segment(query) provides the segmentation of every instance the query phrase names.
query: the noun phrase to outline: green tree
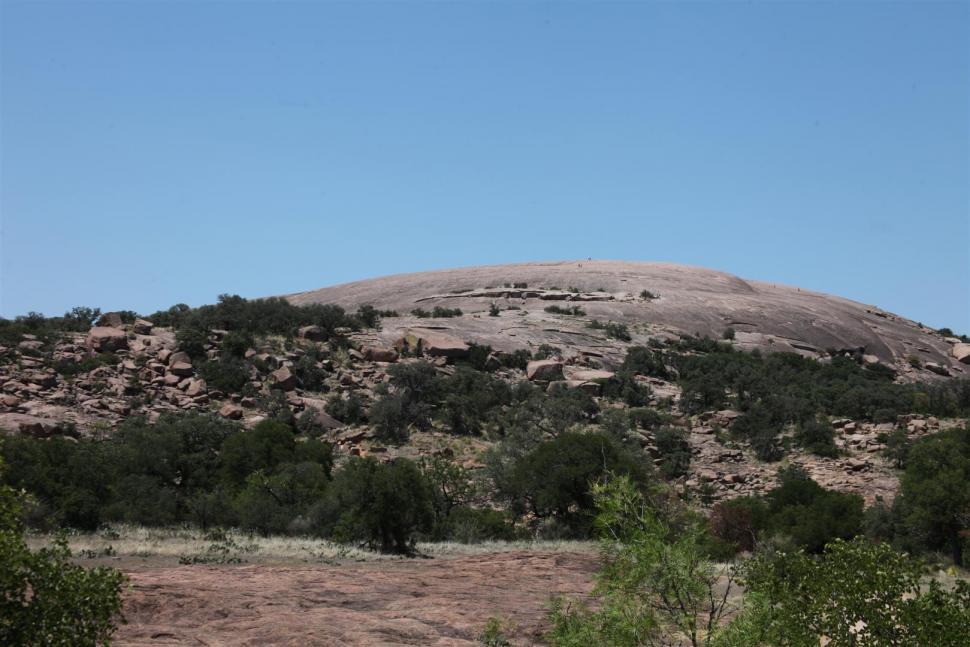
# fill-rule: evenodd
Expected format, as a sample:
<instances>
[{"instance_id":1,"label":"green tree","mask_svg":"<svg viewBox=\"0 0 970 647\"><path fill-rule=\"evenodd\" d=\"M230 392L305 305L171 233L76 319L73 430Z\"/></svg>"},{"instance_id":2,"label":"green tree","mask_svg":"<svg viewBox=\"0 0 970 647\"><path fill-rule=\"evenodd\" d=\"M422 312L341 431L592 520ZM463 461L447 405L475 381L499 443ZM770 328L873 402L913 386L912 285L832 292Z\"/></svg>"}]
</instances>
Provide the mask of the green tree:
<instances>
[{"instance_id":1,"label":"green tree","mask_svg":"<svg viewBox=\"0 0 970 647\"><path fill-rule=\"evenodd\" d=\"M433 523L432 496L427 482L416 465L407 459L398 459L388 464L382 464L371 458L352 458L335 475L325 500L315 511L317 529L339 541L359 541L372 548L391 553L413 554L416 533L430 531Z\"/></svg>"},{"instance_id":2,"label":"green tree","mask_svg":"<svg viewBox=\"0 0 970 647\"><path fill-rule=\"evenodd\" d=\"M955 564L964 566L964 536L970 527L970 427L965 425L962 429L949 430L916 442L908 454L906 470L901 481L900 509L905 523L926 547L949 550Z\"/></svg>"},{"instance_id":3,"label":"green tree","mask_svg":"<svg viewBox=\"0 0 970 647\"><path fill-rule=\"evenodd\" d=\"M702 528L692 525L676 531L669 527L648 504L630 478L620 477L594 487L593 494L598 512L596 526L603 538L601 544L603 567L598 574L594 592L599 608L592 610L561 599L555 602L551 616L553 628L549 635L550 643L562 647L584 647L591 645L629 646L687 644L694 646L713 644L720 630L722 620L731 609L729 604L733 575L729 568L716 566L705 557Z\"/></svg>"},{"instance_id":4,"label":"green tree","mask_svg":"<svg viewBox=\"0 0 970 647\"><path fill-rule=\"evenodd\" d=\"M820 558L802 552L761 555L748 562L744 569L745 609L726 632L721 643L726 647L738 645L785 647L817 647L823 635L831 647L850 647L858 645L901 645L955 647L967 645L970 640L970 587L964 580L952 590L946 590L936 581L922 582L922 565L885 544L872 544L862 538L852 541L837 540L828 545Z\"/></svg>"},{"instance_id":5,"label":"green tree","mask_svg":"<svg viewBox=\"0 0 970 647\"><path fill-rule=\"evenodd\" d=\"M61 537L50 547L31 552L24 541L21 504L17 493L10 487L0 485L0 644L11 645L93 646L107 644L121 616L121 589L125 581L124 575L113 569L101 567L85 569L72 563L66 541ZM0 476L5 469L0 460Z\"/></svg>"},{"instance_id":6,"label":"green tree","mask_svg":"<svg viewBox=\"0 0 970 647\"><path fill-rule=\"evenodd\" d=\"M530 513L541 519L550 519L560 523L573 535L585 536L589 533L595 508L592 485L605 479L611 474L629 475L634 482L642 485L648 482L649 474L647 466L605 434L567 432L552 440L542 443L515 463L509 482L505 484L505 493L517 511Z\"/></svg>"}]
</instances>

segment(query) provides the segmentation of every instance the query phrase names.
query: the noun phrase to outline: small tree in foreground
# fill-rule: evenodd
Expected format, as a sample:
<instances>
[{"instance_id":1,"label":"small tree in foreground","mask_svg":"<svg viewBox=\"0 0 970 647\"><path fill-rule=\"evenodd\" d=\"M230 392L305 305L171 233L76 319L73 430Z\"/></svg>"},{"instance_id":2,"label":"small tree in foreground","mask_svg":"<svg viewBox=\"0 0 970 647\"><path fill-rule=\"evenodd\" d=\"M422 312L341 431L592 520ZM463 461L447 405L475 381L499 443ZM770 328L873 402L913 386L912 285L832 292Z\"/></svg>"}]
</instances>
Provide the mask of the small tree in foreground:
<instances>
[{"instance_id":1,"label":"small tree in foreground","mask_svg":"<svg viewBox=\"0 0 970 647\"><path fill-rule=\"evenodd\" d=\"M970 644L970 585L960 580L953 590L945 590L935 579L923 584L921 564L886 544L873 544L862 538L851 541L835 540L819 558L801 552L759 556L746 563L744 582L746 589L745 608L725 631L719 644L784 647L817 647L823 635L831 647L863 645L932 645L936 647L955 647Z\"/></svg>"},{"instance_id":2,"label":"small tree in foreground","mask_svg":"<svg viewBox=\"0 0 970 647\"><path fill-rule=\"evenodd\" d=\"M0 486L0 645L92 645L107 644L121 612L120 590L126 578L119 571L103 567L85 569L70 562L70 553L62 537L51 547L32 552L24 542L19 497L10 487ZM0 474L4 468L0 462Z\"/></svg>"},{"instance_id":3,"label":"small tree in foreground","mask_svg":"<svg viewBox=\"0 0 970 647\"><path fill-rule=\"evenodd\" d=\"M629 646L683 644L712 645L729 606L733 575L729 567L719 567L707 559L702 544L704 531L692 525L677 533L660 520L628 477L619 477L607 483L593 486L593 495L598 511L596 525L603 537L601 546L604 566L598 577L594 593L600 600L599 610L594 611L562 599L554 603L552 614L553 628L549 636L551 643L564 647L599 645Z\"/></svg>"}]
</instances>

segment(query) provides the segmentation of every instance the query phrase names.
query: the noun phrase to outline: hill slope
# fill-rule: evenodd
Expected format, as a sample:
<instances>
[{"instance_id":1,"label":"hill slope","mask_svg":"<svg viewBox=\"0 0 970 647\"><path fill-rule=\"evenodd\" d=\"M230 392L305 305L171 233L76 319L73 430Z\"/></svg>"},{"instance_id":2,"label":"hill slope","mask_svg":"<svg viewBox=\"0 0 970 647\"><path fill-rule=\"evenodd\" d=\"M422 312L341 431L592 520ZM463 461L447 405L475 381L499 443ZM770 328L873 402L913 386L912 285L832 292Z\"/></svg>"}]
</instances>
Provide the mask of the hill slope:
<instances>
[{"instance_id":1,"label":"hill slope","mask_svg":"<svg viewBox=\"0 0 970 647\"><path fill-rule=\"evenodd\" d=\"M654 336L694 334L719 338L727 327L736 331L735 344L744 349L785 350L822 358L833 350L863 349L864 354L896 368L908 379L933 378L934 372L913 369L907 359L916 356L922 365L961 376L967 369L954 359L948 340L911 320L847 299L787 286L747 280L726 273L695 267L663 263L588 260L532 263L464 268L389 276L287 295L294 304L333 303L352 309L365 304L407 315L385 319L381 339L388 343L409 327L444 328L465 339L506 351L548 344L592 356L602 355L608 363L622 357L619 346L586 326L591 318L627 324L635 342ZM416 308L431 309L437 306L462 309L465 317L420 319L406 314ZM578 306L586 313L581 317L552 314L544 310L551 305ZM491 303L503 309L499 316L487 316Z\"/></svg>"}]
</instances>

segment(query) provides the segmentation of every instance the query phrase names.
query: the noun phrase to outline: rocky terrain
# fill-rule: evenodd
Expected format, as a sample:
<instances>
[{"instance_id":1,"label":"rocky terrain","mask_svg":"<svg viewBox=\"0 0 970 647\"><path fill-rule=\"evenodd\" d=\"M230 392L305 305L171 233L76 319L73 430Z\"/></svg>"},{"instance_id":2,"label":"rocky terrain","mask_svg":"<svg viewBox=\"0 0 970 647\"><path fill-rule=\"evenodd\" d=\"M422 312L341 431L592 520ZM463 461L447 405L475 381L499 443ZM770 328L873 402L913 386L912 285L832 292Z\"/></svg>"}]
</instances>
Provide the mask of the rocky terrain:
<instances>
[{"instance_id":1,"label":"rocky terrain","mask_svg":"<svg viewBox=\"0 0 970 647\"><path fill-rule=\"evenodd\" d=\"M734 343L740 348L796 352L815 357L826 357L833 351L863 349L869 362L882 362L897 367L908 380L928 379L940 374L967 375L970 347L954 348L961 340L942 336L915 322L871 306L838 297L782 285L746 280L733 275L697 267L660 263L584 260L477 267L390 276L288 295L293 304L332 303L352 309L362 304L399 312L402 316L386 322L379 338L390 343L411 326L427 326L428 322L407 315L415 308L431 309L436 306L462 309L467 316L446 321L436 320L433 328L504 351L548 344L561 347L571 355L613 362L622 357L623 347L584 327L589 318L628 323L635 342L687 334L719 338L728 327L736 332ZM588 316L580 319L545 312L550 305L579 305ZM486 316L492 304L503 310L498 318ZM910 365L909 356L919 358L920 370Z\"/></svg>"},{"instance_id":2,"label":"rocky terrain","mask_svg":"<svg viewBox=\"0 0 970 647\"><path fill-rule=\"evenodd\" d=\"M447 373L452 362L468 355L471 343L491 346L494 358L519 349L536 350L542 343L556 348L552 358L530 362L526 370L499 368L496 374L510 381L529 380L540 384L561 383L597 394L631 345L662 342L691 332L720 338L725 328L735 329L733 344L739 348L794 351L826 361L832 353L860 353L866 363L883 363L896 369L899 381L941 380L970 371L970 345L881 310L835 297L751 281L708 270L662 264L587 261L478 268L397 276L358 282L286 297L294 303L336 303L350 310L366 304L387 312L378 329L338 330L345 343L335 351L321 341L314 326L301 327L293 344L270 336L245 352L262 369L250 368L249 395L222 393L206 384L193 360L179 348L174 332L140 318L125 324L117 313L104 315L89 332L63 335L46 345L30 335L0 351L0 429L37 436L105 434L129 415L143 415L152 420L167 411L211 411L251 426L266 416L267 394L279 391L296 413L311 409L341 455L446 455L474 470L487 439L460 439L436 431L415 433L407 446L385 446L366 425L347 426L324 412L325 397L353 392L367 400L387 377L387 367L409 355L423 355ZM652 402L673 401L673 423L688 430L693 460L679 487L704 492L708 502L770 489L777 466L757 462L747 448L722 442L715 431L729 429L738 412L717 410L689 417L677 411L678 385L642 375L638 379L652 388ZM904 427L913 438L958 422L909 415L893 423L835 420L843 456L828 459L795 451L790 457L823 485L861 494L871 503L876 497L891 499L898 482L891 465L880 455L886 433ZM325 379L314 392L301 388L293 366L312 349ZM588 325L594 319L627 323L630 339L618 339ZM432 318L410 314L415 308L461 308L463 316ZM206 347L209 359L220 357L224 331L211 330ZM639 434L645 451L655 452L650 432ZM581 308L569 315L546 311L549 306Z\"/></svg>"}]
</instances>

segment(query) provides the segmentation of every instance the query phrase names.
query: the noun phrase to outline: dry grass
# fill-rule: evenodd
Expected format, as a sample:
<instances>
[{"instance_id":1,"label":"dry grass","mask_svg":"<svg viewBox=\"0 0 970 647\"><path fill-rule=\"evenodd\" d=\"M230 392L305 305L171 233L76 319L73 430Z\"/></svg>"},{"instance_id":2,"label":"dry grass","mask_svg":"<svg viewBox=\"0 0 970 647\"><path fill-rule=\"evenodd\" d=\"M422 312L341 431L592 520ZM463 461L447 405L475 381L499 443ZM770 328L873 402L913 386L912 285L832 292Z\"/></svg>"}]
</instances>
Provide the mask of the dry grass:
<instances>
[{"instance_id":1,"label":"dry grass","mask_svg":"<svg viewBox=\"0 0 970 647\"><path fill-rule=\"evenodd\" d=\"M215 561L221 556L251 563L284 563L301 562L334 564L343 562L380 561L403 559L399 556L382 554L352 545L340 544L312 537L271 536L266 537L235 530L208 532L199 529L178 527L156 528L126 525L116 525L95 533L70 534L67 538L72 552L80 558L133 558L171 560L208 557ZM419 554L426 557L443 558L517 551L588 553L596 552L595 542L567 541L490 541L476 544L466 544L455 542L419 543L417 547ZM27 540L33 549L50 543L51 535L30 535Z\"/></svg>"}]
</instances>

